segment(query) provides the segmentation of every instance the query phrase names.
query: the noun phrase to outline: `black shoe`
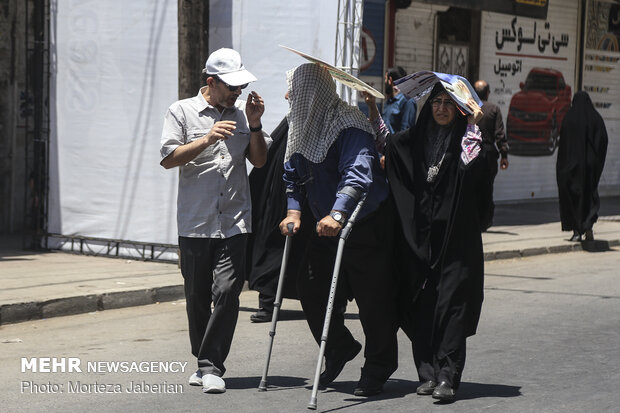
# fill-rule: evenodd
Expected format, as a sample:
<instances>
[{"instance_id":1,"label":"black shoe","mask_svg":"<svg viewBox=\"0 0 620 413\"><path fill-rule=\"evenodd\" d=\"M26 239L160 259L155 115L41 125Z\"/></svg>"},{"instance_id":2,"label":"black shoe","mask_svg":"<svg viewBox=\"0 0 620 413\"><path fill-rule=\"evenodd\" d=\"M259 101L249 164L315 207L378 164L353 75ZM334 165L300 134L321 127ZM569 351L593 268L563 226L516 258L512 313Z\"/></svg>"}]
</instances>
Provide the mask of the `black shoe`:
<instances>
[{"instance_id":1,"label":"black shoe","mask_svg":"<svg viewBox=\"0 0 620 413\"><path fill-rule=\"evenodd\" d=\"M569 240L570 241L580 242L582 239L582 238L581 234L577 231L573 231L573 235L572 236Z\"/></svg>"},{"instance_id":2,"label":"black shoe","mask_svg":"<svg viewBox=\"0 0 620 413\"><path fill-rule=\"evenodd\" d=\"M341 372L347 362L355 358L360 351L363 346L357 341L355 341L355 344L350 348L348 352L341 357L327 358L326 356L325 363L325 370L321 374L319 380L319 384L322 386L326 386L333 382Z\"/></svg>"},{"instance_id":3,"label":"black shoe","mask_svg":"<svg viewBox=\"0 0 620 413\"><path fill-rule=\"evenodd\" d=\"M272 312L261 308L255 313L250 316L250 318L251 322L255 323L259 323L270 322L272 319Z\"/></svg>"},{"instance_id":4,"label":"black shoe","mask_svg":"<svg viewBox=\"0 0 620 413\"><path fill-rule=\"evenodd\" d=\"M354 396L370 397L381 393L384 391L383 387L384 381L376 379L370 376L366 376L362 374L362 376L359 381L354 391Z\"/></svg>"},{"instance_id":5,"label":"black shoe","mask_svg":"<svg viewBox=\"0 0 620 413\"><path fill-rule=\"evenodd\" d=\"M432 395L434 390L437 386L437 383L431 380L425 382L418 387L417 386L416 393L419 395Z\"/></svg>"},{"instance_id":6,"label":"black shoe","mask_svg":"<svg viewBox=\"0 0 620 413\"><path fill-rule=\"evenodd\" d=\"M448 402L455 400L455 391L447 382L443 381L438 384L432 393L432 397L441 401Z\"/></svg>"}]
</instances>

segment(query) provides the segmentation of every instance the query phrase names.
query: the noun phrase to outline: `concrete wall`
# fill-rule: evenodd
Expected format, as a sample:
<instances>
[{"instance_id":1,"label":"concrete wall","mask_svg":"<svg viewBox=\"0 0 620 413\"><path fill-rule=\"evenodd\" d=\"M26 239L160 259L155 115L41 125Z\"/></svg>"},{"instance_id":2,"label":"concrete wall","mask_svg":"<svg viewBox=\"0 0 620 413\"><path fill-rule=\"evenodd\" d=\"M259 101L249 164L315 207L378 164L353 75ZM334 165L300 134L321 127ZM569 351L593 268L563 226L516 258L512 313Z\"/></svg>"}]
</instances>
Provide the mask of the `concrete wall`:
<instances>
[{"instance_id":1,"label":"concrete wall","mask_svg":"<svg viewBox=\"0 0 620 413\"><path fill-rule=\"evenodd\" d=\"M449 8L445 6L439 6L413 2L409 8L405 9L398 9L395 18L395 35L394 56L395 64L403 67L407 73L412 73L417 71L433 69L433 62L434 36L437 12L445 11Z\"/></svg>"}]
</instances>

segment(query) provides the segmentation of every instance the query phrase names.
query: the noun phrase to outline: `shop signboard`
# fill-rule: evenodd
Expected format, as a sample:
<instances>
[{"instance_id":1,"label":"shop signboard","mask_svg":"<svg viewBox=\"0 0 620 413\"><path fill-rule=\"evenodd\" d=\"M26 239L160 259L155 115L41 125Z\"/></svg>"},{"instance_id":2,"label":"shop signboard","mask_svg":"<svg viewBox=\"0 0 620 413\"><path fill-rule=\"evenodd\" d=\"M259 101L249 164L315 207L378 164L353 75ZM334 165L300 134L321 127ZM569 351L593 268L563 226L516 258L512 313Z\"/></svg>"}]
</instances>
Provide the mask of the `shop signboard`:
<instances>
[{"instance_id":1,"label":"shop signboard","mask_svg":"<svg viewBox=\"0 0 620 413\"><path fill-rule=\"evenodd\" d=\"M489 101L498 105L502 113L509 146L509 168L497 175L494 195L496 200L518 200L532 198L551 198L558 195L555 177L555 162L561 122L569 108L576 83L575 63L578 58L578 0L550 0L546 20L523 17L515 15L482 12L480 77L489 83L491 90Z\"/></svg>"}]
</instances>

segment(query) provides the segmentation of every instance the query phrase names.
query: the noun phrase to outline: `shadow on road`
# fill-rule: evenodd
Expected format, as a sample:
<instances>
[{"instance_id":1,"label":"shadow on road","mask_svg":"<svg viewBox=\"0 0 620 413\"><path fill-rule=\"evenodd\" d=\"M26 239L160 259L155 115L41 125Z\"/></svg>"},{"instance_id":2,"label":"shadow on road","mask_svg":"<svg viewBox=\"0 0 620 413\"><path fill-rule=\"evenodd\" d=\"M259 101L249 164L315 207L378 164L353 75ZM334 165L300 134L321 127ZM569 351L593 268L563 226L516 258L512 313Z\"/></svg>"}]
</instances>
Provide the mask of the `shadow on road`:
<instances>
[{"instance_id":1,"label":"shadow on road","mask_svg":"<svg viewBox=\"0 0 620 413\"><path fill-rule=\"evenodd\" d=\"M456 401L480 398L493 397L505 398L512 397L517 397L522 395L520 386L513 386L497 384L476 383L468 382L462 382L458 392Z\"/></svg>"},{"instance_id":2,"label":"shadow on road","mask_svg":"<svg viewBox=\"0 0 620 413\"><path fill-rule=\"evenodd\" d=\"M267 382L267 391L277 391L305 387L308 383L308 379L304 378L285 376L269 376ZM252 377L236 377L226 378L226 385L227 389L245 390L255 388L258 392L258 387L262 378L258 376L254 376Z\"/></svg>"},{"instance_id":3,"label":"shadow on road","mask_svg":"<svg viewBox=\"0 0 620 413\"><path fill-rule=\"evenodd\" d=\"M352 395L353 391L357 384L357 382L349 381L335 382L326 389L320 389L324 392L336 392L350 396L342 400L349 403L338 408L324 411L325 412L330 412L348 409L360 405L385 400L402 398L416 390L415 389L413 381L397 379L389 379L384 386L385 391L379 395L367 398L365 397L357 397ZM320 403L320 392L318 398ZM311 390L311 386L307 388Z\"/></svg>"},{"instance_id":4,"label":"shadow on road","mask_svg":"<svg viewBox=\"0 0 620 413\"><path fill-rule=\"evenodd\" d=\"M581 246L584 251L591 252L602 252L611 251L611 249L608 241L604 240L587 240L581 242Z\"/></svg>"}]
</instances>

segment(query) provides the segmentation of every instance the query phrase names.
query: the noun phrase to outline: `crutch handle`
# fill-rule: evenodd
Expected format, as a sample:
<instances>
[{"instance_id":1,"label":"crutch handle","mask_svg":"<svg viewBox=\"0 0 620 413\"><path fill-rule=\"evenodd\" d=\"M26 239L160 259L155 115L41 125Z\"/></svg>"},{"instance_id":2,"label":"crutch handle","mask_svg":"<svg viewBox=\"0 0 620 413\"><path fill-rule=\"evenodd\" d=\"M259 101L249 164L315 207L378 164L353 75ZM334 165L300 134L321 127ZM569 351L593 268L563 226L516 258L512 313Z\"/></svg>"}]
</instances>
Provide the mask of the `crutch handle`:
<instances>
[{"instance_id":1,"label":"crutch handle","mask_svg":"<svg viewBox=\"0 0 620 413\"><path fill-rule=\"evenodd\" d=\"M356 207L351 215L348 219L347 222L340 232L339 237L344 240L347 239L356 220L358 214L362 208L366 198L366 194L363 194Z\"/></svg>"},{"instance_id":2,"label":"crutch handle","mask_svg":"<svg viewBox=\"0 0 620 413\"><path fill-rule=\"evenodd\" d=\"M291 236L293 235L294 223L291 222L287 224L288 235Z\"/></svg>"}]
</instances>

